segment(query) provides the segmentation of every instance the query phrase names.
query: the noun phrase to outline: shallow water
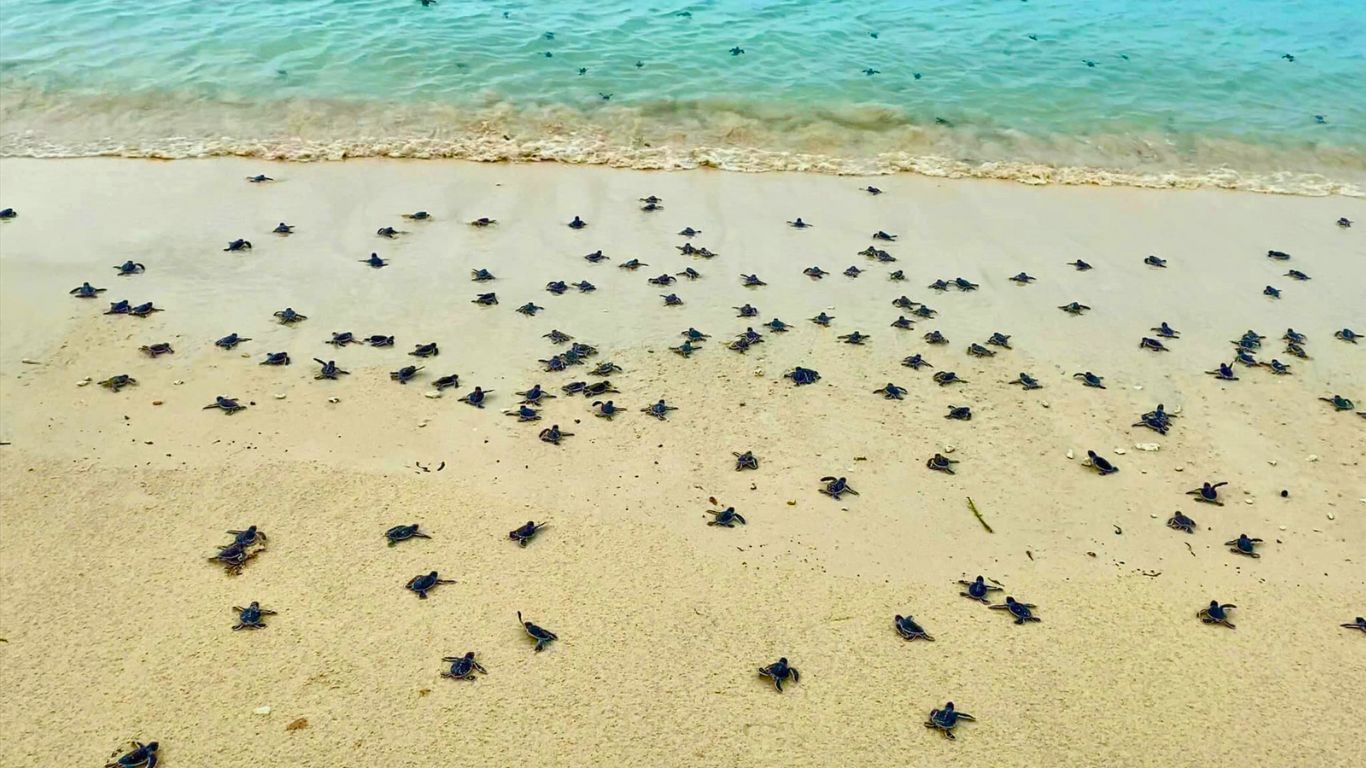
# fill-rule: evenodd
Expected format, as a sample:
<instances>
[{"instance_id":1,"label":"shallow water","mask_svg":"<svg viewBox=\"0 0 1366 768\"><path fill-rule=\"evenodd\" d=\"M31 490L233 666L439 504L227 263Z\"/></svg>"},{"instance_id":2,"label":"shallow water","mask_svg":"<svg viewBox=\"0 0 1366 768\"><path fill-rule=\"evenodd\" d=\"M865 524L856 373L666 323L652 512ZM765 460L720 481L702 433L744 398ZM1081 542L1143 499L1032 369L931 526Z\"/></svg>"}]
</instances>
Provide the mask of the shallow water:
<instances>
[{"instance_id":1,"label":"shallow water","mask_svg":"<svg viewBox=\"0 0 1366 768\"><path fill-rule=\"evenodd\" d=\"M126 154L174 157L229 153L297 160L379 155L561 160L639 166L985 175L1025 180L1189 186L1207 184L1279 191L1361 193L1366 177L1366 4L1330 1L1079 2L1001 1L712 2L648 8L625 2L449 2L430 7L402 0L241 0L231 3L147 0L134 6L109 0L0 0L0 151L8 155Z\"/></svg>"}]
</instances>

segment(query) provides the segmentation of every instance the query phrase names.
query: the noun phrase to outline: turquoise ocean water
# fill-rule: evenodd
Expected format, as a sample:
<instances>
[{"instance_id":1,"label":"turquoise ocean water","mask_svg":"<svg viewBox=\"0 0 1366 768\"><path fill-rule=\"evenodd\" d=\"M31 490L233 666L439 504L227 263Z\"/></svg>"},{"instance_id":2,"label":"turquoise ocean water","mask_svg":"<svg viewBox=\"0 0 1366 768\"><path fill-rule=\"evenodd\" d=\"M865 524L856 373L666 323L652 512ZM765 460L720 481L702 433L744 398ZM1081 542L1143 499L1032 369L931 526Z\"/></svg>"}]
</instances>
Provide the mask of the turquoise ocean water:
<instances>
[{"instance_id":1,"label":"turquoise ocean water","mask_svg":"<svg viewBox=\"0 0 1366 768\"><path fill-rule=\"evenodd\" d=\"M780 169L856 173L908 171L1049 181L1185 186L1212 185L1298 192L1362 194L1366 175L1366 2L1343 0L1090 0L1002 0L711 2L654 5L619 1L494 2L445 0L426 8L415 0L0 0L0 154L41 156L114 155L174 157L234 154L297 160L379 155L558 160L650 168Z\"/></svg>"}]
</instances>

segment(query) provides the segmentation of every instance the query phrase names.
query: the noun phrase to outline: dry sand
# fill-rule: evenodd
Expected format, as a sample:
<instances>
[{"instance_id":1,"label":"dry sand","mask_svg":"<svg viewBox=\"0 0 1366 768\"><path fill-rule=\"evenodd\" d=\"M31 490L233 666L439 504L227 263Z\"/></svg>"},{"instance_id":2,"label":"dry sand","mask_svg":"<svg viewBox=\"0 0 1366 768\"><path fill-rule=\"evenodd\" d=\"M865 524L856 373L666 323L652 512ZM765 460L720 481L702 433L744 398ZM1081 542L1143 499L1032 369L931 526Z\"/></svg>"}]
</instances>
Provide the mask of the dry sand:
<instances>
[{"instance_id":1,"label":"dry sand","mask_svg":"<svg viewBox=\"0 0 1366 768\"><path fill-rule=\"evenodd\" d=\"M870 198L852 178L385 161L273 166L241 161L0 161L0 203L21 213L0 227L0 515L0 766L97 765L124 739L160 740L164 765L724 766L913 764L975 766L1361 765L1366 638L1336 626L1366 611L1365 422L1315 399L1334 391L1366 403L1366 350L1331 338L1343 325L1366 331L1366 205L1357 200L1121 189L1063 189L905 177L874 179L888 194ZM619 364L621 419L593 419L583 398L560 396L532 426L500 414L518 389L588 377L539 372L551 327L571 333ZM1037 606L1043 623L1023 626L958 596L957 579L982 573ZM1260 357L1292 363L1292 377L1239 367L1240 382L1222 383L1200 373L1232 357L1229 341L1250 327L1270 337ZM235 578L204 561L231 529L255 523L271 536L269 549ZM740 357L719 343L749 325L729 308L747 302L796 326ZM496 391L487 410L422 396L444 372ZM951 742L921 726L929 710L950 699L979 718ZM490 673L471 685L440 678L441 657L475 650ZM646 277L688 265L705 278L672 286L687 306L665 309ZM441 344L420 379L403 388L386 378L421 341ZM397 335L395 349L331 348L321 342L336 330ZM941 311L909 332L888 328L901 293ZM971 383L943 389L898 362L915 351ZM279 612L262 632L232 632L233 607L254 600ZM1160 401L1182 413L1167 437L1128 426ZM856 255L876 229L900 233L890 268ZM784 655L803 676L781 696L754 671ZM1212 598L1237 604L1235 631L1202 625L1193 615ZM705 526L709 495L738 508L750 525L729 530ZM420 602L401 585L431 568L458 580ZM1013 334L1014 349L982 362L963 352L995 331ZM1160 356L1135 346L1162 319L1184 331ZM893 614L913 614L938 640L906 644L891 628ZM515 611L561 635L545 653L533 654ZM689 325L715 335L690 361L667 352ZM98 314L122 297L167 308L145 320ZM847 475L862 495L837 502L816 492L823 474ZM673 250L686 224L720 257L696 261ZM385 547L385 528L417 521L435 538ZM1259 561L1230 554L1222 543L1242 532L1266 539ZM1193 504L1184 490L1223 479L1227 507ZM1286 326L1310 334L1308 362L1280 354ZM551 297L541 287L551 279L594 281L597 293ZM199 409L219 393L255 402L233 418ZM950 444L961 463L954 477L925 470L924 460ZM526 550L505 533L528 518L552 523ZM1107 454L1122 472L1100 479L1068 455ZM779 375L797 363L822 371L819 385L795 389ZM77 382L119 373L141 382L117 394ZM315 355L353 372L340 382L313 381ZM926 283L962 275L982 288L938 295ZM557 449L534 438L549 421L577 434ZM636 411L663 396L680 409L663 423ZM311 319L290 329L272 323L271 313L290 305ZM1193 536L1162 525L1179 508L1200 522ZM95 302L66 297L83 279L110 290ZM757 452L760 471L735 473L731 450ZM1086 389L1069 376L1084 369L1106 375L1107 390ZM229 353L210 343L233 330L255 339ZM870 394L889 380L911 390L903 403ZM1036 393L1003 384L1022 370L1046 384ZM487 310L468 303L478 290L496 290L503 304ZM163 340L177 353L151 361L136 348ZM292 354L289 368L256 365L267 350ZM971 404L971 423L943 419L948 404ZM144 261L147 274L115 278L111 265ZM834 341L856 328L874 336L865 348ZM389 223L413 233L390 243L372 234ZM356 263L373 249L392 262L380 271ZM1080 318L1054 308L1073 299L1095 308ZM220 251L236 236L256 243L247 255ZM838 318L829 330L804 322L823 308ZM664 197L664 212L636 211L645 194ZM402 223L400 212L429 209L435 222ZM970 495L996 533L987 534L965 506ZM953 344L930 348L920 336L937 327ZM757 272L770 286L744 290L738 273ZM477 266L499 276L484 289L468 280ZM533 320L512 311L527 300L548 308ZM280 219L299 227L288 239L267 234ZM1022 269L1040 278L1025 288L1004 279ZM819 283L800 274L814 263L834 273ZM601 247L613 262L591 266L581 256ZM633 256L652 265L632 274L615 266ZM1141 265L1149 252L1171 260L1167 271ZM480 215L500 220L485 231L461 223ZM1264 258L1271 247L1294 254L1288 265ZM817 225L803 232L782 225L798 215ZM1291 266L1312 275L1304 284L1280 276ZM1065 265L1080 256L1097 268L1080 274ZM576 213L591 223L578 233L563 226ZM855 280L838 274L852 263L870 270ZM257 171L279 181L247 185Z\"/></svg>"}]
</instances>

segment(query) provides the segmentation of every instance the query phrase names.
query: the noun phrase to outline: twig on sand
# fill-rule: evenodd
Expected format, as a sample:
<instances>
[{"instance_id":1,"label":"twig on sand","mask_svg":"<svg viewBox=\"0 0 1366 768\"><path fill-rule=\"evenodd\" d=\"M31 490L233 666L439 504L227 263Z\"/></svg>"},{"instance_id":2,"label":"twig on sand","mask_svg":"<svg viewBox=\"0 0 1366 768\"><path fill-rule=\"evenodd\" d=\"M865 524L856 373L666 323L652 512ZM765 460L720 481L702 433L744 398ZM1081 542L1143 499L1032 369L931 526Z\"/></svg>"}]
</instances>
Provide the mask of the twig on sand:
<instances>
[{"instance_id":1,"label":"twig on sand","mask_svg":"<svg viewBox=\"0 0 1366 768\"><path fill-rule=\"evenodd\" d=\"M973 501L971 497L967 497L967 503L971 511L981 524L984 529L989 533L994 533L994 532L990 525L986 522Z\"/></svg>"}]
</instances>

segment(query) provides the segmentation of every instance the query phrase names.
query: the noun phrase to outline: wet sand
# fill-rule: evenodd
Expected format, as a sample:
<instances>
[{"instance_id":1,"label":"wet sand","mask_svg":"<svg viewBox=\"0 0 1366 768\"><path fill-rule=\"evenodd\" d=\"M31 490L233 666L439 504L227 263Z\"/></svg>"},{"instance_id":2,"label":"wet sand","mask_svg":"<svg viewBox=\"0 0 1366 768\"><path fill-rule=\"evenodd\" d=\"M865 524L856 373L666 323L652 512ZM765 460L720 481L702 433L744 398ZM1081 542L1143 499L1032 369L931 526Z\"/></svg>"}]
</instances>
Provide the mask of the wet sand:
<instances>
[{"instance_id":1,"label":"wet sand","mask_svg":"<svg viewBox=\"0 0 1366 768\"><path fill-rule=\"evenodd\" d=\"M1366 205L1359 200L1123 189L1028 188L1002 183L898 177L876 179L389 161L273 166L250 161L1 161L3 205L21 213L0 226L0 463L1 764L97 765L125 739L159 740L167 767L250 759L258 765L829 765L911 758L976 766L1208 765L1238 753L1248 764L1347 765L1360 762L1366 639L1337 625L1365 612L1366 421L1315 399L1335 392L1366 404L1366 349L1333 339L1335 329L1365 327ZM592 377L540 372L556 327L621 365L618 420L594 419L584 398L560 395L533 425L502 415L520 389ZM959 596L956 580L982 573L1038 607L1042 623L1024 626ZM1257 358L1291 363L1291 377L1236 365L1241 381L1223 383L1201 373L1233 357L1230 341L1250 327L1269 337ZM204 561L233 529L255 523L270 535L269 548L234 578ZM952 743L920 725L946 699L978 717ZM441 679L441 658L473 650L490 673L473 684ZM260 632L232 632L233 607L255 600L278 612ZM916 351L969 383L944 389L898 362ZM908 332L890 328L901 293L940 311ZM782 655L803 673L781 696L754 671ZM1212 599L1238 604L1235 631L1202 625L1193 614ZM394 349L324 345L340 330L396 335ZM1168 436L1129 426L1159 402L1181 413ZM1162 320L1184 332L1166 354L1138 350L1137 341ZM899 233L890 266L856 255L877 229ZM419 602L402 584L430 569L457 580ZM516 622L516 610L562 638L538 655ZM937 641L906 643L892 629L893 614L912 614ZM821 475L846 475L861 495L836 501L817 493ZM689 325L714 335L691 360L669 353ZM705 525L712 495L750 523L730 530ZM99 314L122 298L166 307L147 319ZM680 256L676 231L690 224L716 259ZM1231 554L1222 543L1242 532L1266 539L1257 561ZM982 361L963 352L998 330L1015 348ZM435 538L384 546L384 529L413 521ZM1226 507L1192 503L1185 490L1222 479ZM767 338L743 357L721 344L751 324ZM255 403L232 418L199 409L221 393ZM552 524L524 550L505 537L527 518ZM1309 361L1281 355L1286 326L1309 334ZM690 266L705 276L660 290L645 279ZM77 382L120 373L140 381L117 394ZM797 364L821 371L819 384L796 389L780 375ZM1079 465L1091 448L1122 468L1102 479ZM596 293L546 294L551 279L593 281ZM336 360L351 376L315 382L313 357ZM496 391L483 411L455 400L475 384ZM951 447L956 476L927 471L924 460ZM550 422L576 434L557 448L534 439ZM663 423L637 411L662 397L679 408ZM458 372L460 389L430 400L432 378ZM976 292L926 290L934 278L979 282ZM1190 536L1162 524L1177 509L1200 523ZM93 301L65 295L84 279L109 290ZM233 330L254 340L228 353L211 342ZM903 403L871 394L889 380L911 390ZM731 451L757 453L758 472L735 472ZM419 379L399 387L386 372L425 363ZM1003 384L1023 370L1045 384L1031 393ZM288 305L310 318L287 328L270 315ZM152 361L136 348L165 340L177 352ZM1108 389L1085 389L1071 374L1101 373ZM285 369L256 365L267 351L294 357ZM432 340L442 354L421 362L405 353ZM972 422L944 420L949 404L973 407ZM110 267L131 258L147 273L118 278ZM664 211L640 213L637 197L663 196ZM780 336L758 326L776 315L795 328ZM863 348L835 341L855 329L873 336ZM412 232L391 242L373 235L385 224ZM1055 308L1073 300L1095 308L1079 318ZM391 261L378 271L356 262L374 251ZM236 237L254 241L248 254L221 252ZM824 309L837 318L828 330L805 321ZM529 300L547 308L533 319L512 311ZM769 286L743 289L739 273L758 273ZM921 335L938 328L952 343L930 347ZM298 227L288 239L268 234L281 219ZM1023 269L1039 280L1023 288L1005 279ZM421 208L436 220L406 223L398 215ZM581 256L600 247L613 261L593 266ZM833 273L817 283L800 274L814 264ZM481 215L501 222L483 231L462 223ZM966 507L969 496L995 532L987 533ZM734 317L746 301L762 311L754 321ZM782 223L800 215L817 226L797 232ZM279 181L251 186L242 177L261 171ZM1148 253L1169 259L1167 270L1142 265ZM616 266L631 257L651 264L633 273ZM492 289L499 307L468 303ZM480 266L499 280L470 283Z\"/></svg>"}]
</instances>

